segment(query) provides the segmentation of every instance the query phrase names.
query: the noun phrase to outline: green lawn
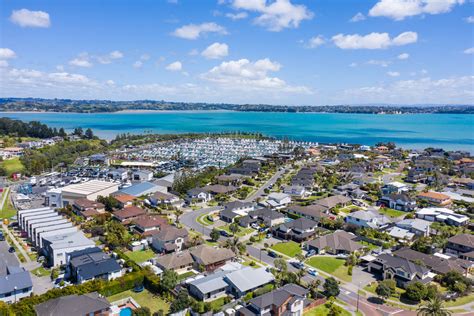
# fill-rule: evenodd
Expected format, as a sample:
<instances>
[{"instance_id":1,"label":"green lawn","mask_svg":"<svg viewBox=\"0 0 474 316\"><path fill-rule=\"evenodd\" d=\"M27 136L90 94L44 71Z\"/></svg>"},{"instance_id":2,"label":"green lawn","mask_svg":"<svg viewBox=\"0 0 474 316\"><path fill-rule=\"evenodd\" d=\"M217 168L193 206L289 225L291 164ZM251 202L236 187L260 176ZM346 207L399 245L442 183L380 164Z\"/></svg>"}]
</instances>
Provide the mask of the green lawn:
<instances>
[{"instance_id":1,"label":"green lawn","mask_svg":"<svg viewBox=\"0 0 474 316\"><path fill-rule=\"evenodd\" d=\"M184 280L195 275L196 275L193 271L190 271L186 272L182 274L178 275L178 279L179 281Z\"/></svg>"},{"instance_id":2,"label":"green lawn","mask_svg":"<svg viewBox=\"0 0 474 316\"><path fill-rule=\"evenodd\" d=\"M408 214L408 212L400 211L388 208L381 208L380 207L379 212L387 216L392 217L399 217Z\"/></svg>"},{"instance_id":3,"label":"green lawn","mask_svg":"<svg viewBox=\"0 0 474 316\"><path fill-rule=\"evenodd\" d=\"M144 307L148 307L152 313L157 312L160 310L163 310L165 315L168 313L169 308L169 304L164 300L160 296L152 294L152 293L145 289L142 293L136 293L133 291L131 289L106 298L110 302L112 302L129 297L132 297L140 306Z\"/></svg>"},{"instance_id":4,"label":"green lawn","mask_svg":"<svg viewBox=\"0 0 474 316\"><path fill-rule=\"evenodd\" d=\"M308 311L303 314L305 316L317 316L328 315L329 313L329 311L325 304L322 304ZM346 310L343 309L341 316L351 316L351 313Z\"/></svg>"},{"instance_id":5,"label":"green lawn","mask_svg":"<svg viewBox=\"0 0 474 316\"><path fill-rule=\"evenodd\" d=\"M445 301L445 307L454 307L463 305L474 301L474 293L471 294L466 296L460 297L453 301Z\"/></svg>"},{"instance_id":6,"label":"green lawn","mask_svg":"<svg viewBox=\"0 0 474 316\"><path fill-rule=\"evenodd\" d=\"M4 168L5 168L6 171L8 176L10 176L14 173L21 172L24 170L24 167L19 158L15 158L13 159L5 160L0 163L0 166Z\"/></svg>"},{"instance_id":7,"label":"green lawn","mask_svg":"<svg viewBox=\"0 0 474 316\"><path fill-rule=\"evenodd\" d=\"M11 203L9 196L10 192L10 189L7 194L8 194L7 198L3 207L0 211L0 218L6 218L8 219L16 215L17 211L16 210Z\"/></svg>"},{"instance_id":8,"label":"green lawn","mask_svg":"<svg viewBox=\"0 0 474 316\"><path fill-rule=\"evenodd\" d=\"M380 247L374 244L370 243L366 241L359 241L360 244L366 247L370 250L374 250L378 248L380 248Z\"/></svg>"},{"instance_id":9,"label":"green lawn","mask_svg":"<svg viewBox=\"0 0 474 316\"><path fill-rule=\"evenodd\" d=\"M201 215L195 220L199 223L203 225L208 226L213 224L213 222L208 219L208 214L203 214Z\"/></svg>"},{"instance_id":10,"label":"green lawn","mask_svg":"<svg viewBox=\"0 0 474 316\"><path fill-rule=\"evenodd\" d=\"M278 252L290 257L295 257L296 255L301 253L301 248L300 244L293 241L288 241L290 242L284 242L273 245L271 248Z\"/></svg>"},{"instance_id":11,"label":"green lawn","mask_svg":"<svg viewBox=\"0 0 474 316\"><path fill-rule=\"evenodd\" d=\"M332 257L314 256L305 262L307 264L317 269L321 270L342 280L348 282L352 281L352 277L348 273L348 267L344 265L345 260Z\"/></svg>"},{"instance_id":12,"label":"green lawn","mask_svg":"<svg viewBox=\"0 0 474 316\"><path fill-rule=\"evenodd\" d=\"M216 299L210 302L212 311L213 310L218 310L224 305L226 297L222 297L217 299Z\"/></svg>"},{"instance_id":13,"label":"green lawn","mask_svg":"<svg viewBox=\"0 0 474 316\"><path fill-rule=\"evenodd\" d=\"M30 273L40 277L49 276L51 275L51 271L49 270L47 270L43 267L41 266L31 271L30 272Z\"/></svg>"},{"instance_id":14,"label":"green lawn","mask_svg":"<svg viewBox=\"0 0 474 316\"><path fill-rule=\"evenodd\" d=\"M376 290L378 284L377 282L373 282L368 285L364 287L364 291L365 290L371 293L376 297L377 297ZM396 287L395 292L389 299L395 301L400 302L400 297L404 292L404 290L400 288Z\"/></svg>"},{"instance_id":15,"label":"green lawn","mask_svg":"<svg viewBox=\"0 0 474 316\"><path fill-rule=\"evenodd\" d=\"M239 226L239 230L235 235L235 236L240 237L242 237L255 231L251 228L243 228ZM229 226L230 225L226 225L218 227L218 229L224 230L230 234L234 234L230 231Z\"/></svg>"},{"instance_id":16,"label":"green lawn","mask_svg":"<svg viewBox=\"0 0 474 316\"><path fill-rule=\"evenodd\" d=\"M133 252L129 251L124 254L131 260L137 263L138 264L142 263L156 256L156 254L150 249L146 250L142 250Z\"/></svg>"}]
</instances>

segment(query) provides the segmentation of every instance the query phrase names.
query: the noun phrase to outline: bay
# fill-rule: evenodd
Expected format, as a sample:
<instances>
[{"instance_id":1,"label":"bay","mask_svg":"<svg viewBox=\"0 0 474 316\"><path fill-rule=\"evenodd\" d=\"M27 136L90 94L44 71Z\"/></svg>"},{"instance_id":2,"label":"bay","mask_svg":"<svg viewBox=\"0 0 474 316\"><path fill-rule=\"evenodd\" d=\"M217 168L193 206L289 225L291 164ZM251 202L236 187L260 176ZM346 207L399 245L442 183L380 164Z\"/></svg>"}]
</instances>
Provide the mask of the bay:
<instances>
[{"instance_id":1,"label":"bay","mask_svg":"<svg viewBox=\"0 0 474 316\"><path fill-rule=\"evenodd\" d=\"M27 121L36 120L53 127L64 127L68 132L76 127L91 128L97 136L107 139L113 139L118 133L130 133L135 134L147 132L160 133L183 133L192 132L203 133L244 131L245 132L259 132L265 135L294 140L328 143L339 142L372 145L380 141L392 141L403 147L414 148L439 147L450 150L466 150L474 153L474 115L466 114L412 114L390 115L360 114L255 112L209 111L186 111L166 112L158 111L138 112L97 113L86 114L82 113L36 113L30 112L0 113L0 116Z\"/></svg>"}]
</instances>

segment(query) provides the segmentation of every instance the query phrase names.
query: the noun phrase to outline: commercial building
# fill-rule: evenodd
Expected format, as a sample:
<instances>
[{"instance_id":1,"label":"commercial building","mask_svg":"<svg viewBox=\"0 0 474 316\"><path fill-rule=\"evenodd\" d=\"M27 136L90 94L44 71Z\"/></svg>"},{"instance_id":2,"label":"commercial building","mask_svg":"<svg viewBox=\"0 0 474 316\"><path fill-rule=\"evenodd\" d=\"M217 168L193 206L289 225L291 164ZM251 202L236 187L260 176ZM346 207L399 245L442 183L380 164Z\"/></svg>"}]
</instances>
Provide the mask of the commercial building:
<instances>
[{"instance_id":1,"label":"commercial building","mask_svg":"<svg viewBox=\"0 0 474 316\"><path fill-rule=\"evenodd\" d=\"M93 201L95 201L98 196L108 196L112 193L118 191L118 184L116 183L96 180L92 180L87 182L76 184L74 184L58 189L51 190L46 193L46 199L45 201L46 205L53 207L64 207L68 205L72 205L75 200L83 198Z\"/></svg>"}]
</instances>

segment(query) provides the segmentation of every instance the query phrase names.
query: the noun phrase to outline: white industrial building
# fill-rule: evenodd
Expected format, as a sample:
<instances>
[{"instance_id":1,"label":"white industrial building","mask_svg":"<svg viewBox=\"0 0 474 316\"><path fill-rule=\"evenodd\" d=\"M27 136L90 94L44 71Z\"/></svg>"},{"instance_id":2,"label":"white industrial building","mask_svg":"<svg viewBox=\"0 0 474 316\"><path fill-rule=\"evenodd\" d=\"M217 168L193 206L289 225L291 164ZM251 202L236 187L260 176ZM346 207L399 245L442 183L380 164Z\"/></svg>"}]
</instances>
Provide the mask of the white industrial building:
<instances>
[{"instance_id":1,"label":"white industrial building","mask_svg":"<svg viewBox=\"0 0 474 316\"><path fill-rule=\"evenodd\" d=\"M46 192L45 204L51 207L64 207L68 205L72 205L75 200L84 198L94 202L98 196L108 196L112 193L118 191L119 186L117 183L97 180L92 180L87 182L76 184L74 184L57 189L53 189Z\"/></svg>"},{"instance_id":2,"label":"white industrial building","mask_svg":"<svg viewBox=\"0 0 474 316\"><path fill-rule=\"evenodd\" d=\"M48 262L51 266L55 266L67 264L67 254L78 250L82 250L88 248L95 247L95 243L91 240L84 236L84 234L80 231L69 233L65 233L52 236L43 237L43 243L44 241L43 249L44 255L48 258Z\"/></svg>"},{"instance_id":3,"label":"white industrial building","mask_svg":"<svg viewBox=\"0 0 474 316\"><path fill-rule=\"evenodd\" d=\"M30 209L22 210L18 210L17 213L17 217L20 228L23 228L23 217L29 214L39 213L39 212L51 210L52 209L48 207L44 207L42 208Z\"/></svg>"}]
</instances>

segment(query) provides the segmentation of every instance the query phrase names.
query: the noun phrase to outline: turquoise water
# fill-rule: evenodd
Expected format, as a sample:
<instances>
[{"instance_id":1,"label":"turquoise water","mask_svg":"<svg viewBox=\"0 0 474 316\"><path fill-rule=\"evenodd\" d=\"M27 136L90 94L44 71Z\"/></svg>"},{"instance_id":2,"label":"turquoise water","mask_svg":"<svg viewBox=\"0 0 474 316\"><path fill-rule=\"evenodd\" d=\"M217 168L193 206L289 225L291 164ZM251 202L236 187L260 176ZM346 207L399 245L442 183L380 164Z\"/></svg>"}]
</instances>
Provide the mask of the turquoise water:
<instances>
[{"instance_id":1,"label":"turquoise water","mask_svg":"<svg viewBox=\"0 0 474 316\"><path fill-rule=\"evenodd\" d=\"M24 120L37 120L54 127L64 127L67 131L77 127L92 128L96 134L109 140L119 133L141 133L151 131L158 133L217 132L241 131L260 132L266 135L278 137L286 137L293 140L316 141L324 143L335 142L342 142L372 145L379 141L393 141L399 145L410 148L441 147L447 149L459 149L474 152L474 115L438 114L373 115L367 114L287 113L261 112L243 112L210 111L206 112L170 112L96 113L90 114L68 113L0 113L1 116Z\"/></svg>"},{"instance_id":2,"label":"turquoise water","mask_svg":"<svg viewBox=\"0 0 474 316\"><path fill-rule=\"evenodd\" d=\"M126 308L121 309L119 315L122 316L131 316L132 314L132 309L130 307L126 307Z\"/></svg>"}]
</instances>

